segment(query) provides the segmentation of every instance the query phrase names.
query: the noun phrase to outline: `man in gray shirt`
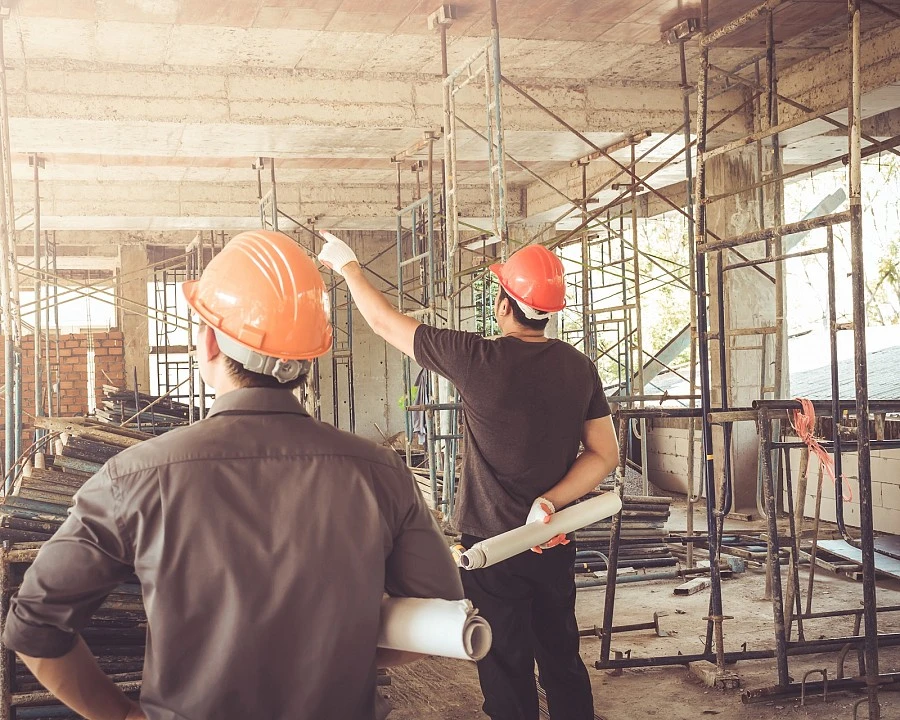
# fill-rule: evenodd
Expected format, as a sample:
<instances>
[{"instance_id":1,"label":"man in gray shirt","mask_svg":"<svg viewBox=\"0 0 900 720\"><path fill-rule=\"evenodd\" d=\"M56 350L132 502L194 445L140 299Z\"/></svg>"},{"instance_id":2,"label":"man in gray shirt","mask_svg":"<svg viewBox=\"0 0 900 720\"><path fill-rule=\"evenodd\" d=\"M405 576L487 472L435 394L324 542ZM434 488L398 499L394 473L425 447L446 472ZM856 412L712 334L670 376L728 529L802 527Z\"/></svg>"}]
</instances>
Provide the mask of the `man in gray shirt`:
<instances>
[{"instance_id":1,"label":"man in gray shirt","mask_svg":"<svg viewBox=\"0 0 900 720\"><path fill-rule=\"evenodd\" d=\"M312 261L287 236L263 231L238 235L212 261L199 281L185 284L186 300L201 319L197 352L202 376L218 393L207 419L121 452L81 488L67 522L42 549L13 600L2 640L52 693L88 720L248 720L373 720L376 715L376 666L410 660L376 651L382 594L460 600L463 592L450 553L407 468L394 453L310 418L292 392L302 386L311 361L332 345L324 285ZM140 706L131 701L102 673L78 632L114 587L133 573L140 579L149 624Z\"/></svg>"}]
</instances>

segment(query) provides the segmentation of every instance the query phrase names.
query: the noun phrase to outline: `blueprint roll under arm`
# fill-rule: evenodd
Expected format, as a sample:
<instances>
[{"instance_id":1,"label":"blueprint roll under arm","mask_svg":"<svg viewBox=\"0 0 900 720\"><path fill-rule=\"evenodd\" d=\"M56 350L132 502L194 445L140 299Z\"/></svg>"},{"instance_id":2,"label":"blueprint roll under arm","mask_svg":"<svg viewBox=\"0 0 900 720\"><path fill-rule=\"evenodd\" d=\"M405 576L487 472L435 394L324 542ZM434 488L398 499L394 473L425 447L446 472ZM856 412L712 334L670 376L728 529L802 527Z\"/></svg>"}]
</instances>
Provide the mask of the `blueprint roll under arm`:
<instances>
[{"instance_id":1,"label":"blueprint roll under arm","mask_svg":"<svg viewBox=\"0 0 900 720\"><path fill-rule=\"evenodd\" d=\"M610 492L570 506L550 516L550 522L533 522L479 542L458 555L459 566L467 570L473 570L490 566L545 543L557 535L570 533L615 515L622 509L622 502L616 493Z\"/></svg>"},{"instance_id":2,"label":"blueprint roll under arm","mask_svg":"<svg viewBox=\"0 0 900 720\"><path fill-rule=\"evenodd\" d=\"M378 647L389 649L475 661L481 660L490 650L492 639L491 628L485 619L477 615L477 611L469 600L452 601L437 599L403 598L385 598L382 603L381 624L378 642Z\"/></svg>"}]
</instances>

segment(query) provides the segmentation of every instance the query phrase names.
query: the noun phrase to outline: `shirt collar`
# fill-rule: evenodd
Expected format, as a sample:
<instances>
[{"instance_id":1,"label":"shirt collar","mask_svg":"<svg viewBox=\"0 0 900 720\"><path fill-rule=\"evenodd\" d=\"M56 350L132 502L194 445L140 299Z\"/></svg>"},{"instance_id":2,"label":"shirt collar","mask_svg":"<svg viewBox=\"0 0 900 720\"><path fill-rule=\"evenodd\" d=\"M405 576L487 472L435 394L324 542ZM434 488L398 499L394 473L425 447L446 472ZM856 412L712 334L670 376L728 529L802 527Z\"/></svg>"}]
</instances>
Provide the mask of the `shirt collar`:
<instances>
[{"instance_id":1,"label":"shirt collar","mask_svg":"<svg viewBox=\"0 0 900 720\"><path fill-rule=\"evenodd\" d=\"M295 395L290 390L274 388L241 388L229 392L215 400L206 417L222 413L244 413L253 414L276 413L288 413L309 416Z\"/></svg>"}]
</instances>

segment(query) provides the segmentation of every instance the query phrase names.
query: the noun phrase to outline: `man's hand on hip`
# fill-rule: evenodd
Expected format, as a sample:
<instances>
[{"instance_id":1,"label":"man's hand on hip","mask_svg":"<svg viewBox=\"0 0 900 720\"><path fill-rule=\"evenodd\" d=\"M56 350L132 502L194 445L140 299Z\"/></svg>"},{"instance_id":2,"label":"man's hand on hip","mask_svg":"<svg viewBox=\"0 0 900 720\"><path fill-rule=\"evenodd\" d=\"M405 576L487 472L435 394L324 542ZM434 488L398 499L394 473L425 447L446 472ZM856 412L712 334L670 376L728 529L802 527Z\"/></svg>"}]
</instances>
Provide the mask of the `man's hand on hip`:
<instances>
[{"instance_id":1,"label":"man's hand on hip","mask_svg":"<svg viewBox=\"0 0 900 720\"><path fill-rule=\"evenodd\" d=\"M357 257L353 250L342 240L327 231L320 231L321 236L325 239L325 244L318 256L319 261L324 265L338 274L343 275L343 269L353 263L358 263Z\"/></svg>"},{"instance_id":2,"label":"man's hand on hip","mask_svg":"<svg viewBox=\"0 0 900 720\"><path fill-rule=\"evenodd\" d=\"M539 497L534 502L525 523L529 524L534 522L549 523L552 515L556 512L553 503L543 497ZM569 541L564 534L558 534L542 545L531 548L533 552L541 554L544 549L548 549L561 544L566 545Z\"/></svg>"}]
</instances>

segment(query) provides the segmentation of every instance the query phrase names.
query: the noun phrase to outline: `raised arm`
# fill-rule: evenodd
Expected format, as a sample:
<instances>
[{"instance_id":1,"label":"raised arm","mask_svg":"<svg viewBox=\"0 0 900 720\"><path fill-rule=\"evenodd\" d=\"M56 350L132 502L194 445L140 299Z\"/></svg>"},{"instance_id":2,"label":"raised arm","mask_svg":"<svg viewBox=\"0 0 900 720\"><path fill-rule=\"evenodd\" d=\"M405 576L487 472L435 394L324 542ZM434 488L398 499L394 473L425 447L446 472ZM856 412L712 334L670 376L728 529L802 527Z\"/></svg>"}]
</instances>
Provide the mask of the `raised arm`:
<instances>
[{"instance_id":1,"label":"raised arm","mask_svg":"<svg viewBox=\"0 0 900 720\"><path fill-rule=\"evenodd\" d=\"M319 259L323 264L344 277L353 299L364 318L374 332L389 344L410 357L414 357L414 339L416 330L421 323L415 319L401 313L390 304L381 292L374 287L365 276L354 252L346 243L330 233L323 232L326 243L319 255Z\"/></svg>"}]
</instances>

